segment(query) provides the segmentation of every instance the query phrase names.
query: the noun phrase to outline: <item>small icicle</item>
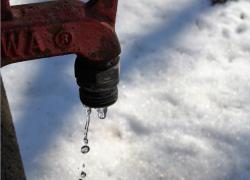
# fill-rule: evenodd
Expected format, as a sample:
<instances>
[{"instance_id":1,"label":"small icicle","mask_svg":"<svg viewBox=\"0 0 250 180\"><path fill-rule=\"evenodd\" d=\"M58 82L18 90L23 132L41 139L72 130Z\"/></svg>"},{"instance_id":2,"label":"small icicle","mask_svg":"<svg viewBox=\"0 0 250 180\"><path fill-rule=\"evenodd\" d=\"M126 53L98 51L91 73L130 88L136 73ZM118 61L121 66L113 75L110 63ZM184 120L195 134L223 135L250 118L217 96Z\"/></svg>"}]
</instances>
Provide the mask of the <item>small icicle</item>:
<instances>
[{"instance_id":1,"label":"small icicle","mask_svg":"<svg viewBox=\"0 0 250 180\"><path fill-rule=\"evenodd\" d=\"M101 119L105 119L106 117L108 108L106 107L102 107L104 108L99 108L97 109L98 117Z\"/></svg>"}]
</instances>

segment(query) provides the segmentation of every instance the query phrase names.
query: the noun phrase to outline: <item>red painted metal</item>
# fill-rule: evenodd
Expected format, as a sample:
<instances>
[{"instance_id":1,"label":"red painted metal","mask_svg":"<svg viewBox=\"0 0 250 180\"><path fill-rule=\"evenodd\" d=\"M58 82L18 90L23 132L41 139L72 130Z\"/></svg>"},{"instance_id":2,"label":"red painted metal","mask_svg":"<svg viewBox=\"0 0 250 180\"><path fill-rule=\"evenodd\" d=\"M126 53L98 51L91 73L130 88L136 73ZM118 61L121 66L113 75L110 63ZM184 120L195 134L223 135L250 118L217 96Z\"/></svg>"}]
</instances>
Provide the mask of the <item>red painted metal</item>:
<instances>
[{"instance_id":1,"label":"red painted metal","mask_svg":"<svg viewBox=\"0 0 250 180\"><path fill-rule=\"evenodd\" d=\"M1 20L11 20L13 16L12 17L12 13L10 7L9 1L5 1L1 0Z\"/></svg>"},{"instance_id":2,"label":"red painted metal","mask_svg":"<svg viewBox=\"0 0 250 180\"><path fill-rule=\"evenodd\" d=\"M20 5L10 7L8 0L1 0L2 5L1 10L1 58L2 56L1 67L13 63L35 59L73 53L95 62L112 60L120 55L120 45L115 32L115 22L117 7L117 0L90 0L87 4L78 0L71 0L55 1L40 3Z\"/></svg>"}]
</instances>

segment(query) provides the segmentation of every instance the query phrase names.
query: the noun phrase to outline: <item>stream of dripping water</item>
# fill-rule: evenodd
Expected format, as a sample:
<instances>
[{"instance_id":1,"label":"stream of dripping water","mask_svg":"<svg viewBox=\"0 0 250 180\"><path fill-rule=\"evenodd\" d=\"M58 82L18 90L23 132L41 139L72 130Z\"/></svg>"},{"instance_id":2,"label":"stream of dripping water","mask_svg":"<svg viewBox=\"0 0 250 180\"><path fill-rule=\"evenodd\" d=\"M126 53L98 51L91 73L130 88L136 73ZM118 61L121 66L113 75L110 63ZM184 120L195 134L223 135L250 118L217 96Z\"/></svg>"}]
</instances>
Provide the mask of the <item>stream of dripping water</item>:
<instances>
[{"instance_id":1,"label":"stream of dripping water","mask_svg":"<svg viewBox=\"0 0 250 180\"><path fill-rule=\"evenodd\" d=\"M88 145L88 132L90 123L91 115L91 111L92 111L90 107L86 107L86 121L84 129L84 136L83 140L84 144L81 148L81 152L82 154L86 154L90 151L90 147ZM106 117L107 111L107 107L103 107L105 108L97 108L98 117L101 119L105 119ZM80 179L78 180L82 180L85 179L87 175L85 171L83 170L82 170L80 174ZM85 168L85 164L83 164L81 168L84 169Z\"/></svg>"}]
</instances>

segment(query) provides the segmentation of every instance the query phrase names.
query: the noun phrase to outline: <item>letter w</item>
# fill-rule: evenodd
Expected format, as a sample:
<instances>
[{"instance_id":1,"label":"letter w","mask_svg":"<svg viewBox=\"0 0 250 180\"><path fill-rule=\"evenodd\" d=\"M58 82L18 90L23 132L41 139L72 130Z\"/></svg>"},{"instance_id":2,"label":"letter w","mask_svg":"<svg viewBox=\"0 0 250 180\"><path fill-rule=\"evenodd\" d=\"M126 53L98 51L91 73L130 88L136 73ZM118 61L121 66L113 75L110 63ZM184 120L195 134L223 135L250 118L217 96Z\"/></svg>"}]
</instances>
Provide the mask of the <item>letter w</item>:
<instances>
[{"instance_id":1,"label":"letter w","mask_svg":"<svg viewBox=\"0 0 250 180\"><path fill-rule=\"evenodd\" d=\"M1 44L1 50L3 57L10 57L19 55L19 47L20 49L19 35L21 34L12 32L8 32L6 33L2 33Z\"/></svg>"}]
</instances>

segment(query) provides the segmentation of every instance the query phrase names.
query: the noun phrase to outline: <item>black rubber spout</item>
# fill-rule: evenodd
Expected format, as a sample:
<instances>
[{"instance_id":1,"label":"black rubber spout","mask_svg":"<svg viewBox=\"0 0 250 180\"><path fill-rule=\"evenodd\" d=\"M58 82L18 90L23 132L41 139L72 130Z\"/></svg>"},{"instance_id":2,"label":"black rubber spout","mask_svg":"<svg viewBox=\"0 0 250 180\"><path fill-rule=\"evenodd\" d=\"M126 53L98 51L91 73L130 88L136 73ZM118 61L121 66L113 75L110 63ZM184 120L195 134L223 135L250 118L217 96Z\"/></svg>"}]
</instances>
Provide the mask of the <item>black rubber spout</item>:
<instances>
[{"instance_id":1,"label":"black rubber spout","mask_svg":"<svg viewBox=\"0 0 250 180\"><path fill-rule=\"evenodd\" d=\"M107 107L113 104L117 101L118 97L118 90L117 86L119 82L119 57L112 60L101 62L94 62L83 57L77 56L75 63L75 75L79 88L80 100L84 105L92 108L96 108Z\"/></svg>"}]
</instances>

